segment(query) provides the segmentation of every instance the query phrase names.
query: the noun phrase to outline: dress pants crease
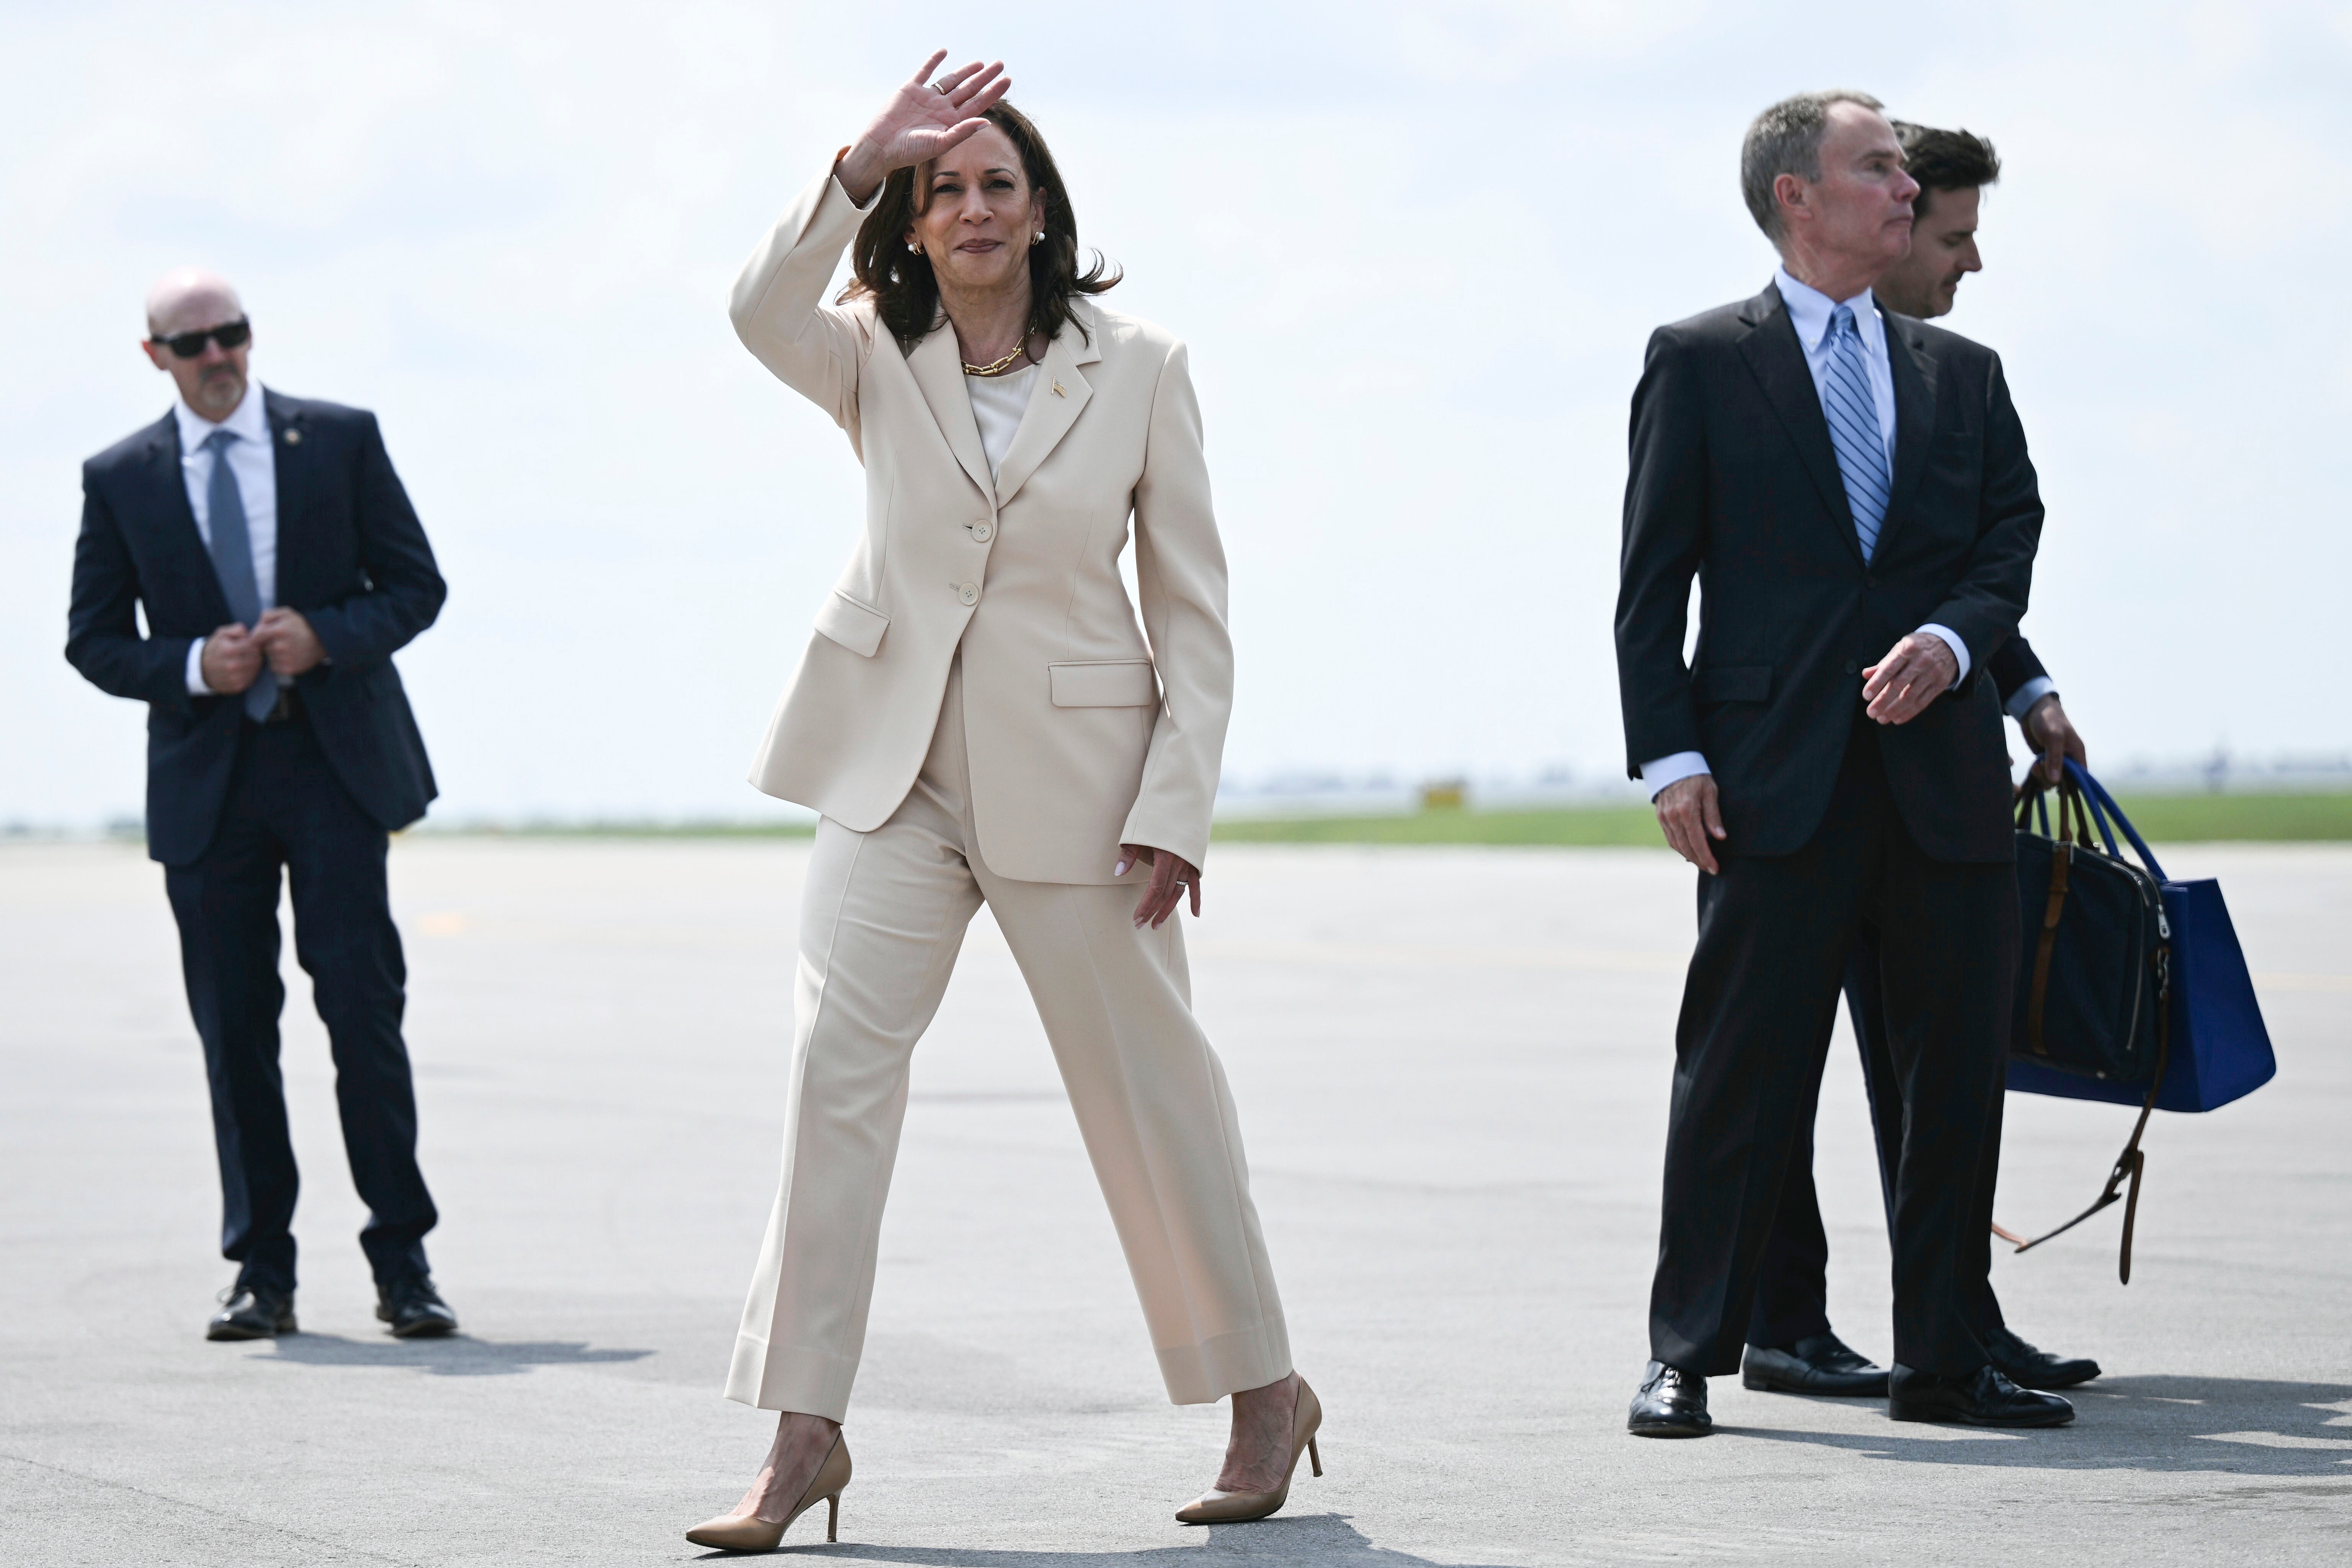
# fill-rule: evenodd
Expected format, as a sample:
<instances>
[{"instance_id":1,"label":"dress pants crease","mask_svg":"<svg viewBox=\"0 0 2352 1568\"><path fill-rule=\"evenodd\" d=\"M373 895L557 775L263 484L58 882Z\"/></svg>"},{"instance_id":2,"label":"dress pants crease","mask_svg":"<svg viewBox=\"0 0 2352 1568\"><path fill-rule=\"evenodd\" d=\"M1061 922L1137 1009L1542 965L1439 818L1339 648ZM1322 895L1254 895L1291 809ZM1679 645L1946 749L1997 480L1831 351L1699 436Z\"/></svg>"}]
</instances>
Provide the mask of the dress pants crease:
<instances>
[{"instance_id":1,"label":"dress pants crease","mask_svg":"<svg viewBox=\"0 0 2352 1568\"><path fill-rule=\"evenodd\" d=\"M1738 1370L1742 1345L1759 1328L1777 1336L1804 1318L1780 1299L1759 1318L1759 1280L1795 1161L1807 1158L1823 1053L1857 932L1874 922L1883 943L1877 973L1891 1061L1904 1105L1893 1208L1895 1360L1923 1373L1960 1375L1987 1361L1968 1321L1974 1290L1963 1290L1969 1225L1979 1205L1983 1141L1996 1102L2017 947L2013 867L1931 860L1910 837L1887 784L1874 724L1857 715L1829 808L1811 842L1791 856L1725 858L1721 874L1698 878L1699 929L1678 1026L1659 1255L1650 1312L1654 1357L1689 1373L1719 1376ZM1801 1236L1797 1250L1826 1252L1825 1242Z\"/></svg>"},{"instance_id":2,"label":"dress pants crease","mask_svg":"<svg viewBox=\"0 0 2352 1568\"><path fill-rule=\"evenodd\" d=\"M297 961L311 979L314 1003L330 1037L341 1126L355 1189L371 1212L360 1241L379 1282L427 1270L421 1239L438 1219L415 1159L416 1117L410 1063L402 1037L405 966L388 898L387 836L335 778L306 720L242 727L234 773L212 841L192 865L166 868L166 887L178 926L190 1011L205 1049L224 1194L223 1256L240 1263L239 1284L294 1289L297 1251L290 1227L299 1185L283 1098L279 1021L284 1005L278 909L281 875L290 887Z\"/></svg>"},{"instance_id":3,"label":"dress pants crease","mask_svg":"<svg viewBox=\"0 0 2352 1568\"><path fill-rule=\"evenodd\" d=\"M1286 1333L1247 1181L1237 1120L1220 1065L1192 1016L1181 931L1173 919L1155 932L1132 928L1135 882L1101 886L1022 882L995 876L976 851L960 664L952 668L932 746L916 783L891 818L867 834L821 820L804 887L782 1173L730 1366L728 1397L761 1407L844 1418L859 1363L874 1289L883 1209L904 1120L912 1051L939 1008L971 919L987 902L1032 992L1136 1286L1167 1387L1177 1403L1205 1402L1276 1381L1291 1370Z\"/></svg>"}]
</instances>

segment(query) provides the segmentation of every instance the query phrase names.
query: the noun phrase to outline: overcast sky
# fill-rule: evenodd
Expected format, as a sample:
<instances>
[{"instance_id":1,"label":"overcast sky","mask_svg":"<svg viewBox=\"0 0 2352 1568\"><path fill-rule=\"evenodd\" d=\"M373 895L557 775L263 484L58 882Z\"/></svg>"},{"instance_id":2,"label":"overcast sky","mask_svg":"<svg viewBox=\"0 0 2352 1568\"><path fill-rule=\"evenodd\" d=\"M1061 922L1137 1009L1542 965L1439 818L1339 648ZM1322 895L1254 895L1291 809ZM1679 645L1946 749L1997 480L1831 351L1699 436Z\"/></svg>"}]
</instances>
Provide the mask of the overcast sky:
<instances>
[{"instance_id":1,"label":"overcast sky","mask_svg":"<svg viewBox=\"0 0 2352 1568\"><path fill-rule=\"evenodd\" d=\"M1736 149L1748 118L1788 91L1842 84L1875 91L1900 115L1990 135L2008 166L1984 213L1986 262L1947 323L2002 353L2051 508L2027 626L2101 760L2352 751L2343 675L2348 372L2343 261L2352 232L2352 5L1754 5L1656 0L1444 5L0 5L0 296L10 307L0 451L0 822L85 823L140 808L142 713L87 686L60 658L81 459L164 412L170 389L136 350L145 286L174 263L211 265L238 281L257 326L256 373L281 390L373 407L452 584L447 610L400 659L444 789L440 816L752 816L763 806L742 775L862 515L860 474L841 434L743 353L724 317L727 284L771 222L931 47L1003 59L1071 183L1082 236L1129 269L1111 302L1191 342L1232 577L1239 679L1228 778L1305 769L1612 777L1622 764L1610 636L1628 400L1649 329L1760 289L1774 261L1738 201Z\"/></svg>"}]
</instances>

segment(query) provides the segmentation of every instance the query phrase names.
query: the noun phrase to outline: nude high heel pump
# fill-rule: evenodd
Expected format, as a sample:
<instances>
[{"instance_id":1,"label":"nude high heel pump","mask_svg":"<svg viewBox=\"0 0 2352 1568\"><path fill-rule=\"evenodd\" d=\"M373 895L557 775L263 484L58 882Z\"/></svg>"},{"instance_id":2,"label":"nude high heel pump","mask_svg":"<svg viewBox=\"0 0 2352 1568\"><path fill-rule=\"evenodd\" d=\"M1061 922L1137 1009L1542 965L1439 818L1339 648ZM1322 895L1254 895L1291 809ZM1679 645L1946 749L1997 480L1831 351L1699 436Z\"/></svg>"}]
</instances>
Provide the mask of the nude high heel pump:
<instances>
[{"instance_id":1,"label":"nude high heel pump","mask_svg":"<svg viewBox=\"0 0 2352 1568\"><path fill-rule=\"evenodd\" d=\"M1318 1399L1302 1377L1294 1414L1293 1437L1289 1463L1280 1487L1272 1492L1223 1492L1213 1489L1176 1513L1177 1521L1192 1524L1247 1521L1267 1518L1285 1504L1301 1453L1309 1458L1315 1477L1323 1475L1316 1437L1322 1414Z\"/></svg>"},{"instance_id":2,"label":"nude high heel pump","mask_svg":"<svg viewBox=\"0 0 2352 1568\"><path fill-rule=\"evenodd\" d=\"M693 1543L719 1550L747 1552L776 1550L791 1523L821 1501L828 1503L827 1542L837 1541L839 1496L852 1477L852 1462L843 1436L839 1435L803 1495L784 1521L776 1523L751 1515L727 1515L713 1519L688 1531L685 1539Z\"/></svg>"}]
</instances>

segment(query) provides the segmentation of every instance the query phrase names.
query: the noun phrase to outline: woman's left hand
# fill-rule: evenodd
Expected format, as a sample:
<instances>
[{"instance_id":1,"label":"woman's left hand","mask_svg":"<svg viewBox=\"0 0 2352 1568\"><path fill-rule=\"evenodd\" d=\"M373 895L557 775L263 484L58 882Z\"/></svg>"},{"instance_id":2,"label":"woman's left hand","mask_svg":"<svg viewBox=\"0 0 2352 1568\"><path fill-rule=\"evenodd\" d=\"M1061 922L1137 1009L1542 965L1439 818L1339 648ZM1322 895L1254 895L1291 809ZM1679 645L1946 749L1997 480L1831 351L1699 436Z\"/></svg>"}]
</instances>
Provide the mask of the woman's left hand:
<instances>
[{"instance_id":1,"label":"woman's left hand","mask_svg":"<svg viewBox=\"0 0 2352 1568\"><path fill-rule=\"evenodd\" d=\"M1123 876L1129 865L1139 862L1152 867L1153 875L1133 914L1135 927L1158 929L1175 910L1189 887L1191 912L1196 918L1201 914L1200 869L1178 856L1146 846L1121 844L1121 861L1116 872Z\"/></svg>"}]
</instances>

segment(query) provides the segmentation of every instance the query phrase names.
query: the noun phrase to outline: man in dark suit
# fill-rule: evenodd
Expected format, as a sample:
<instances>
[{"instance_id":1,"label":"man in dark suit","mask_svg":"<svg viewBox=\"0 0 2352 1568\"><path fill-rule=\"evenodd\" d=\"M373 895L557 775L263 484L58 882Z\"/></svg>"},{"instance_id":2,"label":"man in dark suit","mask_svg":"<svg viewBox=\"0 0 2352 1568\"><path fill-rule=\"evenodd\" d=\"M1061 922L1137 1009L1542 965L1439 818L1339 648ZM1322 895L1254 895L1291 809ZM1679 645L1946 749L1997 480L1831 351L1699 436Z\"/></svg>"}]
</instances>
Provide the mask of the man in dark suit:
<instances>
[{"instance_id":1,"label":"man in dark suit","mask_svg":"<svg viewBox=\"0 0 2352 1568\"><path fill-rule=\"evenodd\" d=\"M1766 1242L1856 931L1874 920L1884 946L1884 1007L1906 1115L1895 1196L1893 1416L2003 1426L2056 1425L2073 1417L2066 1400L2021 1389L1992 1367L1961 1306L1971 1194L2003 1062L2018 932L2001 714L1982 667L2024 614L2043 509L1997 356L1967 340L1876 309L1870 285L1908 249L1916 184L1877 100L1854 93L1801 94L1759 115L1742 149L1743 194L1783 263L1763 294L1656 331L1634 399L1616 634L1630 769L1651 785L1668 841L1698 867L1698 934L1679 1021L1648 1364L1628 1426L1649 1436L1707 1432L1706 1378L1738 1369ZM1703 594L1696 668L1683 656L1692 577Z\"/></svg>"},{"instance_id":2,"label":"man in dark suit","mask_svg":"<svg viewBox=\"0 0 2352 1568\"><path fill-rule=\"evenodd\" d=\"M1749 1389L1831 1395L1885 1395L1887 1374L1845 1344L1830 1325L1827 1311L1827 1242L1812 1174L1811 1110L1806 1110L1767 1247L1741 1372ZM1884 309L1925 321L1948 314L1962 279L1983 268L1977 240L1982 188L1998 181L2000 163L1990 142L1971 133L1895 121L1908 172L1919 185L1910 252L1879 277L1873 293ZM2000 1103L1997 1097L1990 1121L1988 1154L1980 1163L1971 1252L1981 1247L1985 1276L1971 1294L1971 1321L1992 1364L2021 1386L2054 1391L2097 1377L2096 1361L2043 1352L2009 1328L1990 1279L1992 1205L1999 1164ZM1874 926L1864 924L1849 961L1844 992L1858 1045L1878 1151L1882 1194L1890 1223L1902 1129L1900 1092L1887 1042L1879 986L1880 952ZM2058 782L2066 757L2086 765L2086 752L2046 671L2021 634L2004 642L1987 661L2000 702L2041 757L2033 770L2046 784ZM1824 1066L1830 1039L1825 1031L1819 1047Z\"/></svg>"},{"instance_id":3,"label":"man in dark suit","mask_svg":"<svg viewBox=\"0 0 2352 1568\"><path fill-rule=\"evenodd\" d=\"M356 1188L372 1213L360 1238L379 1288L378 1315L401 1337L450 1333L457 1321L431 1282L422 1240L438 1217L415 1160L415 1109L404 1037L404 963L386 891L388 834L421 817L436 787L391 656L435 620L446 591L370 413L267 391L249 378L249 323L234 290L217 276L185 270L169 276L149 295L147 357L173 378L180 397L164 417L84 464L84 515L76 551L67 658L101 690L148 703L147 834L151 856L164 866L192 1011L205 1049L224 1192L223 1254L241 1267L207 1337L233 1341L294 1331L295 1249L290 1226L298 1185L279 1072L279 876L290 875L297 951L331 1041L342 1130Z\"/></svg>"}]
</instances>

